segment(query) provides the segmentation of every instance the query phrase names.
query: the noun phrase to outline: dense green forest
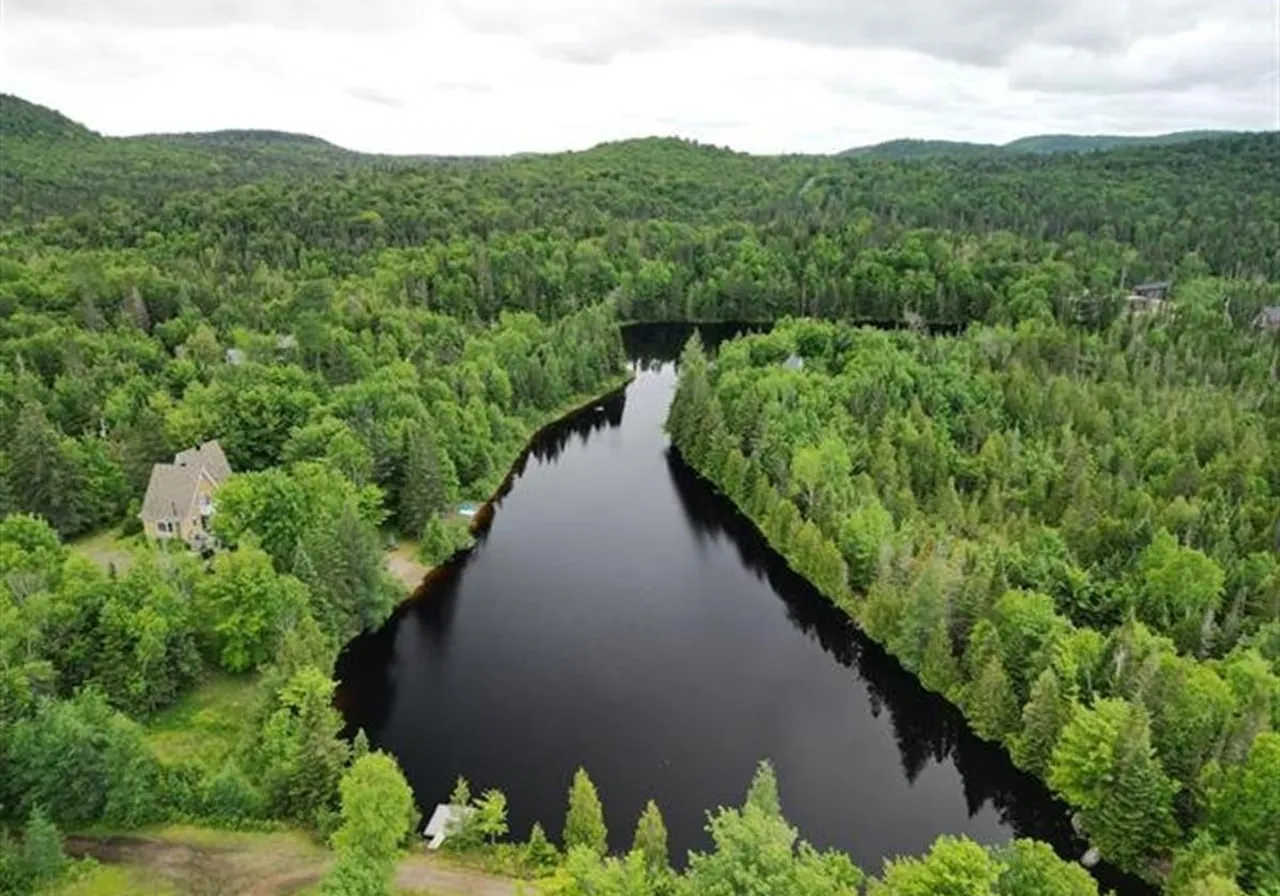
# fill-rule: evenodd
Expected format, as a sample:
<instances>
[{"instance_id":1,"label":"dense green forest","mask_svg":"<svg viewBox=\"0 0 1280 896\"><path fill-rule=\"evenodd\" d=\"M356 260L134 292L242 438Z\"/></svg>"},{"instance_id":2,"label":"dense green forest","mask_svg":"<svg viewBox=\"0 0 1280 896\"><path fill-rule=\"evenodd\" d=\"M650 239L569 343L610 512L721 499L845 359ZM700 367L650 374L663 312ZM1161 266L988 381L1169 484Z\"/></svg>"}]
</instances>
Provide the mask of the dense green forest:
<instances>
[{"instance_id":1,"label":"dense green forest","mask_svg":"<svg viewBox=\"0 0 1280 896\"><path fill-rule=\"evenodd\" d=\"M1216 131L1183 131L1151 136L1047 134L1024 137L1005 144L993 144L943 140L902 139L849 149L840 154L844 156L869 156L895 160L918 159L940 156L972 156L1008 153L1025 153L1042 154L1072 152L1090 152L1142 146L1163 146L1227 136L1232 132Z\"/></svg>"},{"instance_id":2,"label":"dense green forest","mask_svg":"<svg viewBox=\"0 0 1280 896\"><path fill-rule=\"evenodd\" d=\"M1111 860L1140 873L1215 851L1257 892L1275 892L1280 882L1280 564L1277 560L1280 412L1273 380L1280 344L1271 334L1240 333L1217 306L1217 291L1203 283L1200 312L1188 289L1174 324L1123 321L1093 334L1038 321L935 337L800 320L724 345L710 365L696 340L687 347L668 427L681 454L751 517L779 551L927 685L961 707L978 735L1005 745L1017 764L1041 777L1075 808L1088 836Z\"/></svg>"},{"instance_id":3,"label":"dense green forest","mask_svg":"<svg viewBox=\"0 0 1280 896\"><path fill-rule=\"evenodd\" d=\"M682 452L760 522L775 544L927 683L967 708L976 731L999 741L1079 808L1089 835L1111 858L1140 870L1172 863L1171 893L1236 877L1259 892L1276 885L1276 612L1274 343L1246 333L1259 309L1280 302L1280 136L1260 134L1087 154L882 159L750 156L679 140L637 140L559 155L480 160L365 156L297 135L251 132L107 139L40 106L0 96L0 819L45 838L49 826L126 828L171 818L242 827L284 822L339 833L362 747L340 739L331 672L341 643L385 619L396 597L382 563L388 533L420 537L447 555L444 516L461 499L487 498L537 426L625 375L619 321L826 318L985 327L948 340L802 322L730 347L712 368L690 352L671 426ZM232 550L207 561L176 551L137 549L126 568L96 566L67 541L136 521L151 465L211 437L222 442L235 473L219 493L215 532ZM251 696L228 749L214 756L158 753L149 726L209 681L247 680ZM937 870L975 862L987 883L960 891L1034 894L1049 860L1029 845L1025 880L1015 854L941 842ZM815 867L776 824L742 811L770 863L802 860L785 892L823 892ZM1123 317L1125 288L1146 278L1176 279L1177 315L1139 327ZM19 847L0 836L0 891L33 879ZM934 892L905 871L888 872L872 893ZM627 874L629 859L597 868L569 856L570 875ZM829 892L849 892L862 876L839 870ZM775 369L793 351L807 362L802 373ZM376 762L357 777L385 779Z\"/></svg>"}]
</instances>

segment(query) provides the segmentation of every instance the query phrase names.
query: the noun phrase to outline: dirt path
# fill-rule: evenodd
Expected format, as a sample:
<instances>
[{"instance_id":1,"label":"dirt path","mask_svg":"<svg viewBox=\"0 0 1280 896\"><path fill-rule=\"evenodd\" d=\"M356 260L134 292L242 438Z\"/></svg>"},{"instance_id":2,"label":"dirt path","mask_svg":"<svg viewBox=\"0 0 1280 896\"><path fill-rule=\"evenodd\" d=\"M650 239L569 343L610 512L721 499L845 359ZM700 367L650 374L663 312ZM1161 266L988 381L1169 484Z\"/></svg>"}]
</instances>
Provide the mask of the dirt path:
<instances>
[{"instance_id":1,"label":"dirt path","mask_svg":"<svg viewBox=\"0 0 1280 896\"><path fill-rule=\"evenodd\" d=\"M269 834L259 838L243 834L238 845L207 845L168 838L140 837L69 837L66 844L68 853L78 857L91 857L105 864L124 864L142 867L164 878L177 892L194 896L288 896L320 882L332 861L328 853L303 849ZM397 870L395 884L403 890L424 890L435 896L516 896L516 882L447 864L433 857L417 854L404 858Z\"/></svg>"}]
</instances>

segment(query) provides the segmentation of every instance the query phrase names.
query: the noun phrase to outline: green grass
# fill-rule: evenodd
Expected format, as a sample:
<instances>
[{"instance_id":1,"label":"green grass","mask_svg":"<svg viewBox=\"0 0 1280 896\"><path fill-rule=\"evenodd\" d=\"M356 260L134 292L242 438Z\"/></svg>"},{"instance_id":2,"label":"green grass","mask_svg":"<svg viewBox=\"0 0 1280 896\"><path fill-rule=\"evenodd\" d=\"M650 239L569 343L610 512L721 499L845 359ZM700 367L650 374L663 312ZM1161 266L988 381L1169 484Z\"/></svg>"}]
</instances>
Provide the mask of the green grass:
<instances>
[{"instance_id":1,"label":"green grass","mask_svg":"<svg viewBox=\"0 0 1280 896\"><path fill-rule=\"evenodd\" d=\"M285 856L320 857L327 855L326 849L305 831L294 829L262 832L250 831L234 831L184 824L170 824L156 827L147 827L133 833L170 843L180 844L215 851L234 853Z\"/></svg>"},{"instance_id":2,"label":"green grass","mask_svg":"<svg viewBox=\"0 0 1280 896\"><path fill-rule=\"evenodd\" d=\"M176 892L161 876L140 867L119 865L103 865L85 861L69 871L60 884L40 890L41 896L136 896L144 893L150 896L176 896Z\"/></svg>"},{"instance_id":3,"label":"green grass","mask_svg":"<svg viewBox=\"0 0 1280 896\"><path fill-rule=\"evenodd\" d=\"M107 572L113 565L118 572L123 573L133 564L132 550L140 543L137 536L122 537L118 529L111 529L76 538L67 545L72 553L86 558Z\"/></svg>"},{"instance_id":4,"label":"green grass","mask_svg":"<svg viewBox=\"0 0 1280 896\"><path fill-rule=\"evenodd\" d=\"M235 745L255 698L258 680L256 676L234 676L215 674L151 720L147 727L148 742L162 761L174 763L189 760L200 760L215 763L223 759Z\"/></svg>"}]
</instances>

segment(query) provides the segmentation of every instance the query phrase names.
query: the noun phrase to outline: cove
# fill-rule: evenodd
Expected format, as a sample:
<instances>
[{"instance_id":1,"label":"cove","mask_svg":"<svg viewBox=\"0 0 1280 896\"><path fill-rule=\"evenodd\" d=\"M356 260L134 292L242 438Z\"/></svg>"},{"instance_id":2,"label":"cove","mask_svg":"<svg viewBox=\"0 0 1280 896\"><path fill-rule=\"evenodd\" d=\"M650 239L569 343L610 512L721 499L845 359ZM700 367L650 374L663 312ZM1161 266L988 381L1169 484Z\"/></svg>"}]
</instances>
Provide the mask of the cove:
<instances>
[{"instance_id":1,"label":"cove","mask_svg":"<svg viewBox=\"0 0 1280 896\"><path fill-rule=\"evenodd\" d=\"M587 768L602 794L612 850L625 851L645 800L657 799L666 820L673 861L682 866L688 849L707 849L706 812L720 805L738 805L759 759L775 763L785 815L818 847L839 847L872 874L891 856L923 853L940 833L964 834L989 844L1024 835L1048 841L1067 859L1086 848L1073 834L1066 809L1037 780L1015 769L1002 751L970 734L956 709L923 687L782 561L744 518L670 451L662 427L675 385L675 361L689 328L647 324L624 331L636 378L622 391L542 432L522 458L474 550L435 573L383 628L350 642L338 661L339 703L351 732L363 727L375 747L394 753L425 809L445 800L459 773L477 790L500 787L508 796L512 836L523 838L535 820L558 836L570 777L579 764ZM1122 894L1149 893L1149 888L1104 866L1096 870L1100 882ZM712 346L731 330L704 327L703 341Z\"/></svg>"}]
</instances>

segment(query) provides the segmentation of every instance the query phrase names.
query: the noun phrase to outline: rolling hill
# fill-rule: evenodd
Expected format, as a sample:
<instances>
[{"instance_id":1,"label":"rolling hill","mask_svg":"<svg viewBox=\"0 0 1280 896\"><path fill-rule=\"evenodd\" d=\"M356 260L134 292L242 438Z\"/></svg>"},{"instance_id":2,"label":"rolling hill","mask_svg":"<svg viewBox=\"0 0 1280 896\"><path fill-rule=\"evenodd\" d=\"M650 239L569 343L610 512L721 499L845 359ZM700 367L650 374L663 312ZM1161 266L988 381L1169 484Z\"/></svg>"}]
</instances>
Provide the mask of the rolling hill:
<instances>
[{"instance_id":1,"label":"rolling hill","mask_svg":"<svg viewBox=\"0 0 1280 896\"><path fill-rule=\"evenodd\" d=\"M842 156L869 157L902 160L942 156L955 157L988 156L1006 154L1048 154L1097 151L1145 146L1171 145L1230 135L1230 131L1195 130L1148 136L1048 134L1024 137L1002 145L942 140L899 139L867 146L853 148L838 154Z\"/></svg>"}]
</instances>

